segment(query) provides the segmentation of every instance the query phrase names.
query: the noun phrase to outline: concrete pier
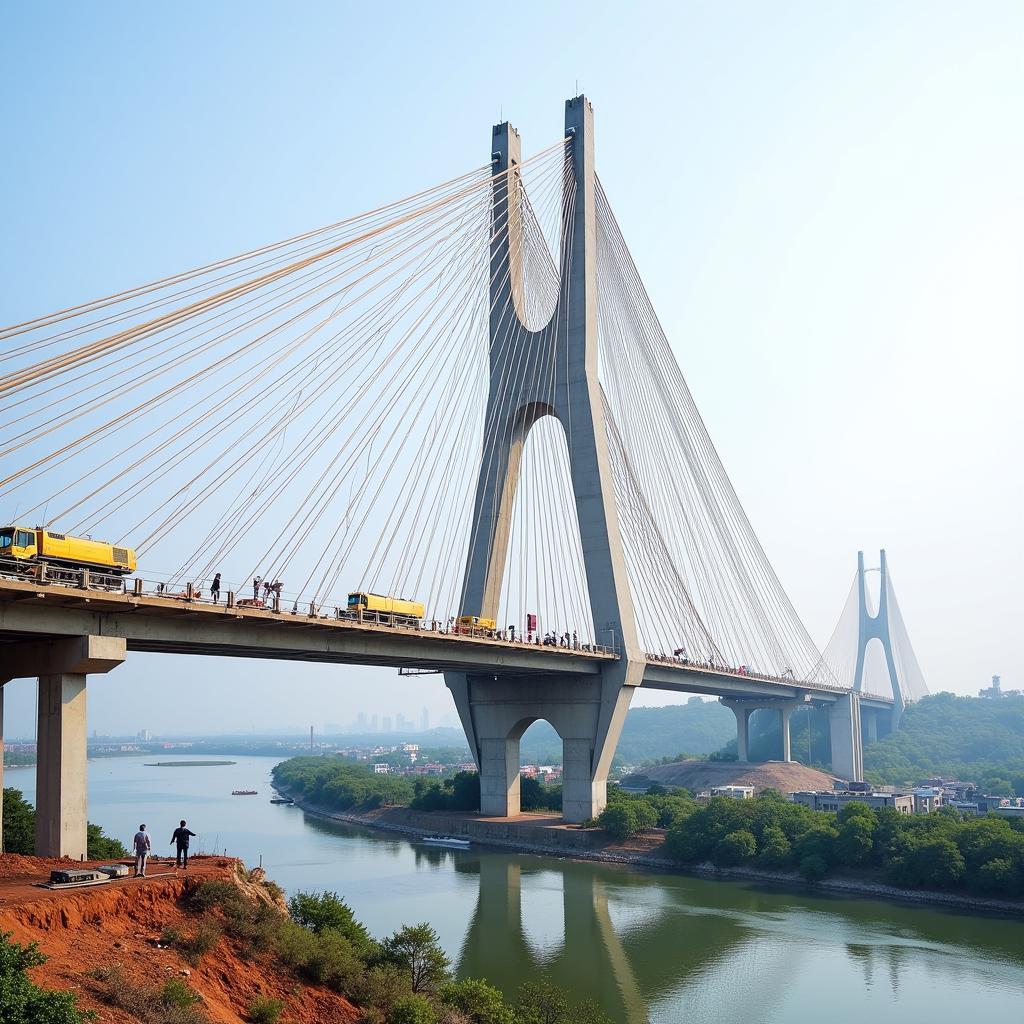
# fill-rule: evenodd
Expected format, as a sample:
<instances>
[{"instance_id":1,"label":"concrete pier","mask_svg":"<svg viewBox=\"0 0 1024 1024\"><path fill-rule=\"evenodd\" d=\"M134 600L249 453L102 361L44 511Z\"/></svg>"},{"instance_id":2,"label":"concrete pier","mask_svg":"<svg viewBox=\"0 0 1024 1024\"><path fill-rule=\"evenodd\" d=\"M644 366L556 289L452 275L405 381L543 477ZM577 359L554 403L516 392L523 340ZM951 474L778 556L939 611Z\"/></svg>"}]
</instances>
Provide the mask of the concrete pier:
<instances>
[{"instance_id":1,"label":"concrete pier","mask_svg":"<svg viewBox=\"0 0 1024 1024\"><path fill-rule=\"evenodd\" d=\"M86 682L88 673L106 673L122 663L126 654L126 640L116 637L90 635L10 645L5 648L1 683L20 677L38 676L37 782L35 853L40 856L84 859L87 849L87 709Z\"/></svg>"},{"instance_id":2,"label":"concrete pier","mask_svg":"<svg viewBox=\"0 0 1024 1024\"><path fill-rule=\"evenodd\" d=\"M829 713L832 753L832 770L834 774L849 781L863 781L863 755L859 695L852 691L845 694L830 707Z\"/></svg>"}]
</instances>

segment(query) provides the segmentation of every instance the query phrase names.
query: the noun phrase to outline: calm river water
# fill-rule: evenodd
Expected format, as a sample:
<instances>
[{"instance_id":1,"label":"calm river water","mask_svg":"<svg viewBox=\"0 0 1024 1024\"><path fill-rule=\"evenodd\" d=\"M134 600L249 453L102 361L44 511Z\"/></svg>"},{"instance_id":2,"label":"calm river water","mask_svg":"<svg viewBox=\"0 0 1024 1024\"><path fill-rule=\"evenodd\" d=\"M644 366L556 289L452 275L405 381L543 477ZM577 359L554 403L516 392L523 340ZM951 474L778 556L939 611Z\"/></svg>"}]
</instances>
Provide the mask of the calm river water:
<instances>
[{"instance_id":1,"label":"calm river water","mask_svg":"<svg viewBox=\"0 0 1024 1024\"><path fill-rule=\"evenodd\" d=\"M407 923L431 921L460 974L483 976L510 993L523 980L544 973L574 993L595 997L616 1021L700 1024L854 1024L1024 1020L1024 923L858 899L828 898L676 875L643 873L622 867L482 850L454 851L428 849L379 833L322 822L293 807L269 804L271 758L240 758L230 767L145 768L143 763L170 757L101 759L90 763L90 818L127 844L140 821L147 824L161 853L180 817L187 817L202 850L228 851L255 866L261 858L270 876L289 891L333 889L343 896L376 936ZM8 769L5 782L34 797L34 769ZM231 797L232 789L257 788L257 797Z\"/></svg>"}]
</instances>

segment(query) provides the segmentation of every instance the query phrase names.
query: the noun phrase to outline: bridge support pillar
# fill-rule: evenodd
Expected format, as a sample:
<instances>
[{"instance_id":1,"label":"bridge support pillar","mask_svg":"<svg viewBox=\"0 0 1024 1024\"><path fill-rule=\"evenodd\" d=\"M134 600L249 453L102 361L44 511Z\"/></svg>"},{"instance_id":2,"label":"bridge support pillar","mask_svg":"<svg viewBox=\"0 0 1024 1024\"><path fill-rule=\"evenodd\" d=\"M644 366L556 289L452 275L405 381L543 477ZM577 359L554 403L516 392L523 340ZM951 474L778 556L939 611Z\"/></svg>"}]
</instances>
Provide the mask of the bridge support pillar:
<instances>
[{"instance_id":1,"label":"bridge support pillar","mask_svg":"<svg viewBox=\"0 0 1024 1024\"><path fill-rule=\"evenodd\" d=\"M87 751L86 678L89 673L104 673L120 665L126 657L126 644L123 638L104 636L82 636L14 645L4 649L5 661L0 682L22 677L38 676L37 779L35 852L38 856L84 858L87 846Z\"/></svg>"},{"instance_id":2,"label":"bridge support pillar","mask_svg":"<svg viewBox=\"0 0 1024 1024\"><path fill-rule=\"evenodd\" d=\"M863 751L861 733L860 698L854 690L846 693L831 706L829 714L832 754L832 770L834 774L849 781L863 781Z\"/></svg>"},{"instance_id":3,"label":"bridge support pillar","mask_svg":"<svg viewBox=\"0 0 1024 1024\"><path fill-rule=\"evenodd\" d=\"M861 714L863 726L863 741L869 743L877 742L878 736L878 716L876 712L868 709L862 708Z\"/></svg>"},{"instance_id":4,"label":"bridge support pillar","mask_svg":"<svg viewBox=\"0 0 1024 1024\"><path fill-rule=\"evenodd\" d=\"M77 672L39 676L37 747L36 850L38 856L83 858L86 853L87 809L87 781L86 676Z\"/></svg>"},{"instance_id":5,"label":"bridge support pillar","mask_svg":"<svg viewBox=\"0 0 1024 1024\"><path fill-rule=\"evenodd\" d=\"M755 707L746 702L721 698L720 701L734 713L737 723L737 760L746 763L749 759L749 718Z\"/></svg>"},{"instance_id":6,"label":"bridge support pillar","mask_svg":"<svg viewBox=\"0 0 1024 1024\"><path fill-rule=\"evenodd\" d=\"M501 817L520 814L520 741L527 728L537 720L547 720L555 729L563 741L563 818L568 822L581 822L599 814L607 803L607 773L635 687L621 685L616 677L484 677L449 674L447 680L480 772L482 815Z\"/></svg>"},{"instance_id":7,"label":"bridge support pillar","mask_svg":"<svg viewBox=\"0 0 1024 1024\"><path fill-rule=\"evenodd\" d=\"M792 759L790 721L794 708L791 706L781 706L779 709L782 744L782 761L791 763Z\"/></svg>"}]
</instances>

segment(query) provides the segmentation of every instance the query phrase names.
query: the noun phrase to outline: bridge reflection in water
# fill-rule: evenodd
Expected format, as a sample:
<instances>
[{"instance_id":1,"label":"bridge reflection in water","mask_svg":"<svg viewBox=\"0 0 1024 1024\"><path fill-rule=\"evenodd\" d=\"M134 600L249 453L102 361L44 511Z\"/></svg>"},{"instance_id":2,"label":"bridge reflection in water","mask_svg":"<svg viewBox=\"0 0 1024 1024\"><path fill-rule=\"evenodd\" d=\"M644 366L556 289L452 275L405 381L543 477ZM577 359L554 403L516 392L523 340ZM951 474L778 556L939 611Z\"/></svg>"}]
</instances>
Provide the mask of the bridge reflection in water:
<instances>
[{"instance_id":1,"label":"bridge reflection in water","mask_svg":"<svg viewBox=\"0 0 1024 1024\"><path fill-rule=\"evenodd\" d=\"M1010 923L861 900L796 893L669 874L646 874L616 865L600 865L487 851L450 851L417 849L416 862L478 878L478 896L454 964L460 976L484 977L512 997L524 980L546 977L578 998L592 997L614 1021L635 1024L646 1022L784 1021L804 1024L827 1012L837 1021L847 1020L855 1005L886 1011L907 1000L939 1010L959 986L976 991L980 973L992 995L1008 988L1024 994L1024 953L1011 943ZM839 989L849 993L849 1007L835 997Z\"/></svg>"}]
</instances>

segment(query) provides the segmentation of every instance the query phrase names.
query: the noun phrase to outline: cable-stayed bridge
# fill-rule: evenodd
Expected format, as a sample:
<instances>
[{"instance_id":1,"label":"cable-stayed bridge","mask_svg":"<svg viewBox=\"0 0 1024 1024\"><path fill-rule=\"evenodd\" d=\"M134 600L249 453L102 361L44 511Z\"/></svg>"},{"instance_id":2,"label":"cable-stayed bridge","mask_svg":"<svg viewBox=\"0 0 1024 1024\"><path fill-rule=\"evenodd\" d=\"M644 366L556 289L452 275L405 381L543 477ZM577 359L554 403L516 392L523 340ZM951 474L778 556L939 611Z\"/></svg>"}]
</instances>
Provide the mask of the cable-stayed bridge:
<instances>
[{"instance_id":1,"label":"cable-stayed bridge","mask_svg":"<svg viewBox=\"0 0 1024 1024\"><path fill-rule=\"evenodd\" d=\"M519 739L531 722L547 718L563 738L563 815L578 822L604 806L607 772L632 694L639 686L719 695L736 713L742 758L752 709L778 709L786 759L792 709L809 702L830 708L835 771L860 778L861 716L890 711L894 699L839 677L803 627L737 499L657 319L595 170L593 108L581 96L566 102L564 137L532 157L523 158L518 133L506 122L493 129L488 163L432 188L351 219L4 329L5 370L0 382L0 507L15 541L24 523L56 536L99 536L138 552L140 571L130 587L83 568L27 566L0 543L0 679L39 675L39 852L77 854L85 849L85 675L114 668L132 650L383 665L444 673L481 772L483 813L518 813ZM348 595L402 596L423 609L414 618L366 613ZM259 598L258 579L280 583L271 597ZM223 600L211 602L213 575L223 578Z\"/></svg>"}]
</instances>

